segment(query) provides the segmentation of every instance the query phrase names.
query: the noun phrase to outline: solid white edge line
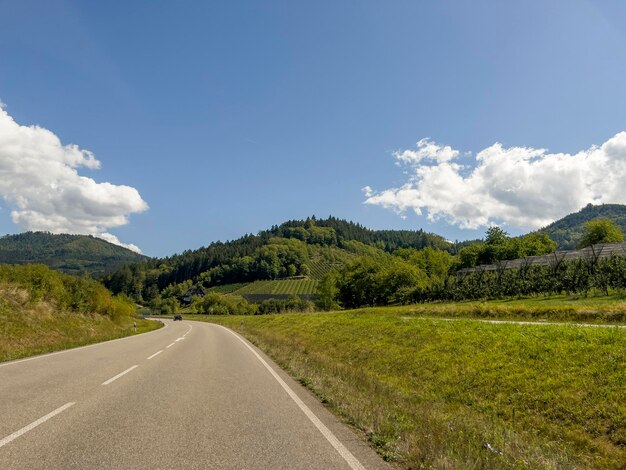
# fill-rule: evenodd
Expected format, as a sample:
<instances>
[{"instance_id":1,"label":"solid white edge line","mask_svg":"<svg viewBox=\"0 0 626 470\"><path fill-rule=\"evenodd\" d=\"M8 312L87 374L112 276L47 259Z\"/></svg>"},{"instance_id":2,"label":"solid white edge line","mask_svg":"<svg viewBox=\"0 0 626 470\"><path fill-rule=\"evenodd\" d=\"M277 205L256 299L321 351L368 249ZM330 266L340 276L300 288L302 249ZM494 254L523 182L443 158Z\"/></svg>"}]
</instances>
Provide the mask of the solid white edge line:
<instances>
[{"instance_id":1,"label":"solid white edge line","mask_svg":"<svg viewBox=\"0 0 626 470\"><path fill-rule=\"evenodd\" d=\"M75 402L69 402L37 420L6 437L0 440L0 448L17 438L33 429L51 418L67 409L75 404Z\"/></svg>"},{"instance_id":2,"label":"solid white edge line","mask_svg":"<svg viewBox=\"0 0 626 470\"><path fill-rule=\"evenodd\" d=\"M159 351L153 354L146 359L149 360L153 358L162 352L163 352L163 350L159 350Z\"/></svg>"},{"instance_id":3,"label":"solid white edge line","mask_svg":"<svg viewBox=\"0 0 626 470\"><path fill-rule=\"evenodd\" d=\"M102 385L107 385L111 383L124 375L128 373L134 369L138 367L138 365L135 365L122 372L113 377L102 383Z\"/></svg>"},{"instance_id":4,"label":"solid white edge line","mask_svg":"<svg viewBox=\"0 0 626 470\"><path fill-rule=\"evenodd\" d=\"M215 325L226 330L245 345L258 359L277 381L308 418L348 464L352 470L365 470L362 464L356 458L321 421L287 384L282 379L269 365L246 341L233 331L220 325Z\"/></svg>"},{"instance_id":5,"label":"solid white edge line","mask_svg":"<svg viewBox=\"0 0 626 470\"><path fill-rule=\"evenodd\" d=\"M169 344L167 347L166 345L166 349L171 347L172 346L176 345L174 344L176 343L173 343Z\"/></svg>"},{"instance_id":6,"label":"solid white edge line","mask_svg":"<svg viewBox=\"0 0 626 470\"><path fill-rule=\"evenodd\" d=\"M121 338L114 339L92 344L44 354L22 359L1 363L0 362L0 367L12 365L20 363L49 357L57 355L76 351L99 346L130 339L142 337L149 334L164 330L168 325L162 322L164 326L155 330L137 335L132 335ZM156 321L160 321L157 319L150 319Z\"/></svg>"}]
</instances>

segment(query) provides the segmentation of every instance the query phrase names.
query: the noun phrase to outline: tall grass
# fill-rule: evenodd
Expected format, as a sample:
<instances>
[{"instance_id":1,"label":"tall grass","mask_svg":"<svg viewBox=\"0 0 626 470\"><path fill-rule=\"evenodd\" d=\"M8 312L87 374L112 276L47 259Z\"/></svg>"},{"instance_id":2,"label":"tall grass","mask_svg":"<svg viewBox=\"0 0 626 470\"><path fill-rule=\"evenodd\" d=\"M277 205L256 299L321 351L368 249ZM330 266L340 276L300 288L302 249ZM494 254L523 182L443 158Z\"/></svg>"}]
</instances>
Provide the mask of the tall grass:
<instances>
[{"instance_id":1,"label":"tall grass","mask_svg":"<svg viewBox=\"0 0 626 470\"><path fill-rule=\"evenodd\" d=\"M622 296L598 297L551 296L499 301L482 301L429 303L400 307L391 307L392 310L410 315L424 315L451 318L485 318L519 320L576 322L607 323L626 323L626 301Z\"/></svg>"},{"instance_id":2,"label":"tall grass","mask_svg":"<svg viewBox=\"0 0 626 470\"><path fill-rule=\"evenodd\" d=\"M137 333L159 328L160 323L135 318L136 306L127 299L112 296L107 289L94 280L61 274L41 265L12 266L0 264L0 362L30 355L53 351L134 334L134 323L138 324Z\"/></svg>"},{"instance_id":3,"label":"tall grass","mask_svg":"<svg viewBox=\"0 0 626 470\"><path fill-rule=\"evenodd\" d=\"M397 461L408 468L626 468L626 330L614 328L584 328L571 325L541 325L487 324L470 320L450 322L435 318L407 315L405 309L383 308L325 314L287 315L262 317L210 318L239 331L264 350L295 377L310 388L339 415L362 431L385 458Z\"/></svg>"},{"instance_id":4,"label":"tall grass","mask_svg":"<svg viewBox=\"0 0 626 470\"><path fill-rule=\"evenodd\" d=\"M113 297L107 289L99 283L91 278L68 275L54 271L43 265L0 265L0 283L4 283L18 287L28 292L30 302L46 302L53 305L60 310L67 310L82 313L93 313L106 315L114 319L132 315L135 310L134 304L129 300L121 297Z\"/></svg>"}]
</instances>

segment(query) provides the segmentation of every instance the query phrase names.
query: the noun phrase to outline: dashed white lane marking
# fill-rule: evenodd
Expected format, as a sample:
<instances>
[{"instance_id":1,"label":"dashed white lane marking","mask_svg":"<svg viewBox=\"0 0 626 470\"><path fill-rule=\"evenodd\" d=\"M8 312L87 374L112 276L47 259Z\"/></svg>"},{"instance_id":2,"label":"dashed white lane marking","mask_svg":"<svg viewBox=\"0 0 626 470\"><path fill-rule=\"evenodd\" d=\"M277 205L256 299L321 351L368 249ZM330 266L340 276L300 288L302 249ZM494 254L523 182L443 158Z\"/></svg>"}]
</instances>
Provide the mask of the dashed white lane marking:
<instances>
[{"instance_id":1,"label":"dashed white lane marking","mask_svg":"<svg viewBox=\"0 0 626 470\"><path fill-rule=\"evenodd\" d=\"M185 339L183 338L185 337L179 337L181 338L178 338L174 341L177 342Z\"/></svg>"},{"instance_id":2,"label":"dashed white lane marking","mask_svg":"<svg viewBox=\"0 0 626 470\"><path fill-rule=\"evenodd\" d=\"M178 339L184 339L191 330L192 329L192 325L189 325L189 330L188 328L187 332L182 336L183 337Z\"/></svg>"},{"instance_id":3,"label":"dashed white lane marking","mask_svg":"<svg viewBox=\"0 0 626 470\"><path fill-rule=\"evenodd\" d=\"M352 470L365 470L362 464L356 458L321 421L310 409L282 379L267 363L245 340L231 330L220 325L215 325L223 328L234 336L246 346L256 357L278 382L287 393L308 418L348 464Z\"/></svg>"},{"instance_id":4,"label":"dashed white lane marking","mask_svg":"<svg viewBox=\"0 0 626 470\"><path fill-rule=\"evenodd\" d=\"M163 350L159 350L159 351L153 354L146 359L149 360L153 358L162 352L163 352Z\"/></svg>"},{"instance_id":5,"label":"dashed white lane marking","mask_svg":"<svg viewBox=\"0 0 626 470\"><path fill-rule=\"evenodd\" d=\"M172 343L167 346L166 345L166 349L171 347L175 345L175 343Z\"/></svg>"},{"instance_id":6,"label":"dashed white lane marking","mask_svg":"<svg viewBox=\"0 0 626 470\"><path fill-rule=\"evenodd\" d=\"M0 448L9 443L15 439L28 432L51 418L67 409L75 404L75 402L69 402L30 424L17 431L6 437L0 440Z\"/></svg>"},{"instance_id":7,"label":"dashed white lane marking","mask_svg":"<svg viewBox=\"0 0 626 470\"><path fill-rule=\"evenodd\" d=\"M134 369L138 367L138 365L135 365L131 367L113 377L102 383L102 385L107 385L111 383L124 375L128 373Z\"/></svg>"}]
</instances>

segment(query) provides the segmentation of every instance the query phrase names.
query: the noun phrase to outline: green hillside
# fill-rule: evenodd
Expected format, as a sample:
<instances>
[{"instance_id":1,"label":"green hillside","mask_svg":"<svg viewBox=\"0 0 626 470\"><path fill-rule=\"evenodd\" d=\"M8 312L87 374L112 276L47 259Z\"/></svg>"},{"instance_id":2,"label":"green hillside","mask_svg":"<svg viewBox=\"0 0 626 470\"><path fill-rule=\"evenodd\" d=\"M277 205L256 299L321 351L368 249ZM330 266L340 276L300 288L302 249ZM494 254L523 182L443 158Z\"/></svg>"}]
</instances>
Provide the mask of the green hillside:
<instances>
[{"instance_id":1,"label":"green hillside","mask_svg":"<svg viewBox=\"0 0 626 470\"><path fill-rule=\"evenodd\" d=\"M105 285L115 294L122 293L141 303L182 301L188 288L194 286L228 295L265 296L313 295L319 282L332 270L339 272L338 287L342 292L340 301L341 305L377 305L447 297L453 291L449 274L462 268L524 257L551 253L558 242L558 249L573 248L582 236L585 222L598 217L608 217L626 229L626 206L618 205L586 206L579 212L566 217L537 232L521 237L511 237L498 227L488 229L485 240L464 246L447 242L443 237L420 230L370 230L358 224L336 218L292 220L253 235L249 234L233 241L213 243L206 247L161 259L151 259L129 265L103 278Z\"/></svg>"},{"instance_id":2,"label":"green hillside","mask_svg":"<svg viewBox=\"0 0 626 470\"><path fill-rule=\"evenodd\" d=\"M53 234L45 232L28 232L16 235L7 235L0 238L0 263L9 264L44 264L51 268L68 274L98 276L117 270L124 264L144 260L144 256L122 247L91 236L62 234Z\"/></svg>"},{"instance_id":3,"label":"green hillside","mask_svg":"<svg viewBox=\"0 0 626 470\"><path fill-rule=\"evenodd\" d=\"M607 218L615 222L626 234L626 205L616 204L609 204L595 205L589 204L579 211L568 215L539 230L539 232L543 232L556 242L558 250L566 250L575 249L582 238L584 230L584 223L597 218Z\"/></svg>"},{"instance_id":4,"label":"green hillside","mask_svg":"<svg viewBox=\"0 0 626 470\"><path fill-rule=\"evenodd\" d=\"M396 250L406 248L419 249L429 247L452 252L456 247L441 236L418 230L372 230L355 223L335 218L319 219L312 217L305 220L292 220L253 235L245 235L237 240L213 243L206 247L161 259L153 259L127 266L104 278L105 285L114 293L124 293L139 302L149 302L160 296L179 296L183 294L170 286L193 284L227 293L234 291L224 286L234 284L248 284L257 281L272 281L300 276L313 280L320 280L330 269L339 269L349 261L359 256L383 257ZM260 294L273 294L273 288ZM309 285L307 292L312 291Z\"/></svg>"},{"instance_id":5,"label":"green hillside","mask_svg":"<svg viewBox=\"0 0 626 470\"><path fill-rule=\"evenodd\" d=\"M0 264L0 362L107 340L134 334L133 324L137 324L137 332L148 331L163 326L156 322L137 318L135 305L127 299L113 297L98 281L85 277L78 277L56 272L42 265L13 266Z\"/></svg>"}]
</instances>

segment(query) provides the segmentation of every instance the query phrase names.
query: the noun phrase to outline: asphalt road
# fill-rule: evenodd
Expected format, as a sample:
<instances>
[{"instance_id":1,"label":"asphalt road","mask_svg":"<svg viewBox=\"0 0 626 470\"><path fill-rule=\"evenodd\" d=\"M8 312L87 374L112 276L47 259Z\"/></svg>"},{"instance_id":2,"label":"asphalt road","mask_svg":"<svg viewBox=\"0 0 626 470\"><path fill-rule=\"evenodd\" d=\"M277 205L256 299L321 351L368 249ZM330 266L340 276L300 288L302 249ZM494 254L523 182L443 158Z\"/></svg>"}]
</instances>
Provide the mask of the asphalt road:
<instances>
[{"instance_id":1,"label":"asphalt road","mask_svg":"<svg viewBox=\"0 0 626 470\"><path fill-rule=\"evenodd\" d=\"M150 333L57 353L0 364L0 469L362 469L390 468L362 440L330 414L307 390L291 379L261 352L233 332L217 325L191 321L173 322L165 320L166 327Z\"/></svg>"}]
</instances>

